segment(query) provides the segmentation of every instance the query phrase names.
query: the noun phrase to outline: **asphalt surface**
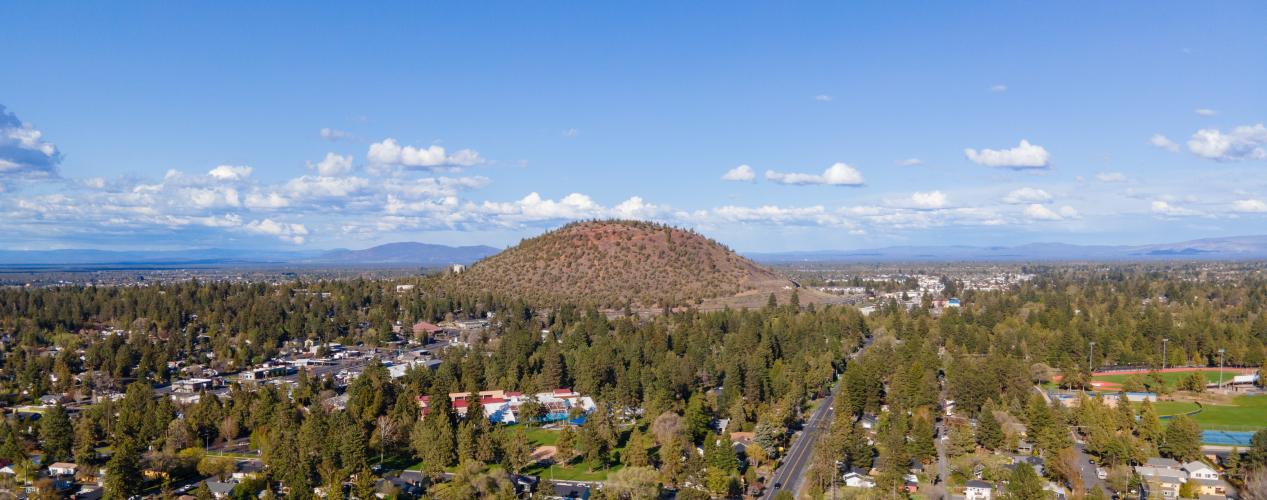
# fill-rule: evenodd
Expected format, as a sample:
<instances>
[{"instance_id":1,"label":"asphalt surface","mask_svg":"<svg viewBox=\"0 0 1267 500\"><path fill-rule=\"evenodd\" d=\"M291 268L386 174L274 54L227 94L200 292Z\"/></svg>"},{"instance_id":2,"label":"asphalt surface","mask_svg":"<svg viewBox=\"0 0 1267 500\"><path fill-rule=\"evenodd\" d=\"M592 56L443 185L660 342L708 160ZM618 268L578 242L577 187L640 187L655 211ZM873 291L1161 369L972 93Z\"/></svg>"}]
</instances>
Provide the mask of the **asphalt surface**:
<instances>
[{"instance_id":1,"label":"asphalt surface","mask_svg":"<svg viewBox=\"0 0 1267 500\"><path fill-rule=\"evenodd\" d=\"M795 494L798 490L813 453L813 446L818 441L818 437L821 432L825 432L833 417L833 402L838 385L824 400L805 421L801 435L791 444L784 460L771 479L771 487L767 489L764 498L772 498L777 492L785 490Z\"/></svg>"},{"instance_id":2,"label":"asphalt surface","mask_svg":"<svg viewBox=\"0 0 1267 500\"><path fill-rule=\"evenodd\" d=\"M819 440L820 434L827 432L834 417L834 398L843 385L838 382L833 389L803 423L801 435L792 442L781 465L776 469L763 498L770 499L780 491L787 491L795 495L799 490L813 455L813 447ZM866 338L861 348L849 356L851 360L855 358L871 344L871 338Z\"/></svg>"},{"instance_id":3,"label":"asphalt surface","mask_svg":"<svg viewBox=\"0 0 1267 500\"><path fill-rule=\"evenodd\" d=\"M1075 443L1073 447L1077 455L1077 464L1083 484L1084 490L1089 491L1093 488L1098 488L1108 495L1112 495L1105 482L1098 477L1096 465L1090 461L1090 457L1085 452L1085 448L1076 431L1072 427L1069 431ZM1034 388L1044 399L1049 404L1051 404L1050 398L1047 393L1040 388L1036 386Z\"/></svg>"},{"instance_id":4,"label":"asphalt surface","mask_svg":"<svg viewBox=\"0 0 1267 500\"><path fill-rule=\"evenodd\" d=\"M947 499L946 482L948 478L948 454L946 449L947 429L944 419L939 418L936 424L936 437L935 444L937 452L936 475L934 482L928 493L928 498L935 500ZM946 384L941 380L939 397L941 407L945 407L947 391Z\"/></svg>"},{"instance_id":5,"label":"asphalt surface","mask_svg":"<svg viewBox=\"0 0 1267 500\"><path fill-rule=\"evenodd\" d=\"M1093 488L1099 488L1105 493L1111 495L1104 481L1098 478L1096 465L1091 462L1085 451L1082 443L1075 443L1074 448L1077 453L1078 467L1084 484L1084 488L1089 491Z\"/></svg>"}]
</instances>

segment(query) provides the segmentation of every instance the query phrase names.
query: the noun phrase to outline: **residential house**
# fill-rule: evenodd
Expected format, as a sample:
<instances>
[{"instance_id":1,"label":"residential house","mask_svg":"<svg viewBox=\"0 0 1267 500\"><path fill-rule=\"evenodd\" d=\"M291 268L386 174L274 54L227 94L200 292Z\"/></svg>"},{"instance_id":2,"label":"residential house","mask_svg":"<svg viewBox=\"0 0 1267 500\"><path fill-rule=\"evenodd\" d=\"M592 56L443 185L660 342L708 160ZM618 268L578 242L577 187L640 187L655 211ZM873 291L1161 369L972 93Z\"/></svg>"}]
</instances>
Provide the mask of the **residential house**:
<instances>
[{"instance_id":1,"label":"residential house","mask_svg":"<svg viewBox=\"0 0 1267 500\"><path fill-rule=\"evenodd\" d=\"M987 482L979 480L969 480L965 486L965 496L966 500L988 500L992 499L993 491L993 486Z\"/></svg>"},{"instance_id":2,"label":"residential house","mask_svg":"<svg viewBox=\"0 0 1267 500\"><path fill-rule=\"evenodd\" d=\"M1222 498L1229 498L1234 492L1234 488L1228 483L1221 479L1189 479L1189 481L1196 484L1196 491L1201 498L1211 497Z\"/></svg>"},{"instance_id":3,"label":"residential house","mask_svg":"<svg viewBox=\"0 0 1267 500\"><path fill-rule=\"evenodd\" d=\"M842 479L846 487L863 488L873 488L876 484L874 479L860 470L851 470L843 475Z\"/></svg>"},{"instance_id":4,"label":"residential house","mask_svg":"<svg viewBox=\"0 0 1267 500\"><path fill-rule=\"evenodd\" d=\"M755 432L732 432L730 435L731 442L737 453L744 454L751 445L755 437Z\"/></svg>"},{"instance_id":5,"label":"residential house","mask_svg":"<svg viewBox=\"0 0 1267 500\"><path fill-rule=\"evenodd\" d=\"M1162 461L1156 462L1163 465L1143 465L1135 467L1135 471L1140 477L1150 498L1154 497L1168 499L1178 498L1181 485L1187 481L1187 475L1177 467L1178 462L1172 461L1177 465L1173 468L1165 465ZM1155 462L1150 458L1149 463Z\"/></svg>"},{"instance_id":6,"label":"residential house","mask_svg":"<svg viewBox=\"0 0 1267 500\"><path fill-rule=\"evenodd\" d=\"M444 332L443 328L431 323L424 321L420 321L412 326L412 330L415 335L425 335L433 338Z\"/></svg>"},{"instance_id":7,"label":"residential house","mask_svg":"<svg viewBox=\"0 0 1267 500\"><path fill-rule=\"evenodd\" d=\"M1157 457L1152 457L1147 460L1144 465L1152 467L1158 467L1178 470L1181 469L1183 464L1174 459Z\"/></svg>"},{"instance_id":8,"label":"residential house","mask_svg":"<svg viewBox=\"0 0 1267 500\"><path fill-rule=\"evenodd\" d=\"M208 489L215 498L220 499L229 497L232 493L233 488L237 485L236 481L225 482L213 480L207 480L205 482Z\"/></svg>"},{"instance_id":9,"label":"residential house","mask_svg":"<svg viewBox=\"0 0 1267 500\"><path fill-rule=\"evenodd\" d=\"M206 378L190 378L176 381L172 383L172 389L174 392L189 393L196 393L203 390L212 388L213 380Z\"/></svg>"},{"instance_id":10,"label":"residential house","mask_svg":"<svg viewBox=\"0 0 1267 500\"><path fill-rule=\"evenodd\" d=\"M237 462L237 468L232 474L231 478L236 481L244 481L250 479L255 479L264 477L264 466L262 462L251 460L241 460Z\"/></svg>"},{"instance_id":11,"label":"residential house","mask_svg":"<svg viewBox=\"0 0 1267 500\"><path fill-rule=\"evenodd\" d=\"M552 495L547 498L554 499L564 499L568 500L573 499L588 499L590 496L590 487L586 483L554 481Z\"/></svg>"},{"instance_id":12,"label":"residential house","mask_svg":"<svg viewBox=\"0 0 1267 500\"><path fill-rule=\"evenodd\" d=\"M76 473L78 468L77 464L65 462L56 462L48 466L48 472L50 476L74 476Z\"/></svg>"},{"instance_id":13,"label":"residential house","mask_svg":"<svg viewBox=\"0 0 1267 500\"><path fill-rule=\"evenodd\" d=\"M903 476L904 480L903 490L909 494L913 494L918 491L919 479L917 475L913 474L906 474Z\"/></svg>"},{"instance_id":14,"label":"residential house","mask_svg":"<svg viewBox=\"0 0 1267 500\"><path fill-rule=\"evenodd\" d=\"M1209 466L1202 462L1198 461L1194 461L1183 464L1180 468L1187 473L1188 479L1194 479L1215 480L1219 479L1219 473Z\"/></svg>"}]
</instances>

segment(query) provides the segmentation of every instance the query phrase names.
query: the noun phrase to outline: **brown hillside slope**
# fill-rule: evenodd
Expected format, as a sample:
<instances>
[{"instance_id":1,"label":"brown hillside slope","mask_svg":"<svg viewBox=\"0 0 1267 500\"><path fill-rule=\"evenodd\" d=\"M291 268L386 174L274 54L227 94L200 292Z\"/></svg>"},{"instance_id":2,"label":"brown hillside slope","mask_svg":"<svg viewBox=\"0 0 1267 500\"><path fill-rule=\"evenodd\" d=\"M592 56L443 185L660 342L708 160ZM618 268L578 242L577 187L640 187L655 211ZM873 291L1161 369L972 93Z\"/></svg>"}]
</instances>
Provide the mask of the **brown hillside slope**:
<instances>
[{"instance_id":1,"label":"brown hillside slope","mask_svg":"<svg viewBox=\"0 0 1267 500\"><path fill-rule=\"evenodd\" d=\"M788 280L736 254L720 244L693 232L654 223L616 220L576 222L522 242L517 246L474 264L465 272L452 278L460 288L553 302L569 302L618 307L628 303L641 306L694 304L704 299L733 296L745 291L784 287Z\"/></svg>"}]
</instances>

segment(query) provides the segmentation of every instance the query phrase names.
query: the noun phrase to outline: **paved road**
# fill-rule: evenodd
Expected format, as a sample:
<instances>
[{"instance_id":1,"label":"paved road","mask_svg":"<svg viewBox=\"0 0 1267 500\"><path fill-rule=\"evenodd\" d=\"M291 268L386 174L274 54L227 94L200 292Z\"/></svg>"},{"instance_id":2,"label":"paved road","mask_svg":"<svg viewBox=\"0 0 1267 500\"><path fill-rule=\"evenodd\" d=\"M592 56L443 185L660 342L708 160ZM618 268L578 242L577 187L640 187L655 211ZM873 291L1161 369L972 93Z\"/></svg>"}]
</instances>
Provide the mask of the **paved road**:
<instances>
[{"instance_id":1,"label":"paved road","mask_svg":"<svg viewBox=\"0 0 1267 500\"><path fill-rule=\"evenodd\" d=\"M1078 467L1084 484L1084 488L1089 491L1093 488L1099 488L1105 493L1111 495L1104 481L1100 479L1097 474L1097 468L1095 464L1091 463L1082 443L1075 443L1074 448L1077 453Z\"/></svg>"},{"instance_id":2,"label":"paved road","mask_svg":"<svg viewBox=\"0 0 1267 500\"><path fill-rule=\"evenodd\" d=\"M765 498L772 498L777 492L786 490L794 494L799 490L799 486L813 454L813 446L818 440L819 433L826 433L834 414L833 403L835 392L839 390L840 384L834 389L805 421L801 435L792 443L782 464L775 472L771 480L772 486L766 491Z\"/></svg>"},{"instance_id":3,"label":"paved road","mask_svg":"<svg viewBox=\"0 0 1267 500\"><path fill-rule=\"evenodd\" d=\"M1089 491L1093 488L1098 488L1110 496L1112 495L1104 481L1099 478L1097 472L1097 466L1090 461L1090 457L1086 454L1084 446L1078 435L1074 429L1070 427L1069 431L1075 443L1073 448L1076 452L1077 458L1077 466L1081 475L1083 484L1085 490ZM1049 395L1037 385L1033 387L1045 400L1049 405L1051 402Z\"/></svg>"},{"instance_id":4,"label":"paved road","mask_svg":"<svg viewBox=\"0 0 1267 500\"><path fill-rule=\"evenodd\" d=\"M799 490L813 455L813 447L819 440L819 435L828 432L834 417L834 398L843 385L838 381L832 391L805 421L800 436L792 442L782 463L776 470L770 482L771 486L767 489L763 498L770 499L780 491L788 491L795 495ZM850 355L850 360L854 359L871 344L871 337L866 337L860 349Z\"/></svg>"},{"instance_id":5,"label":"paved road","mask_svg":"<svg viewBox=\"0 0 1267 500\"><path fill-rule=\"evenodd\" d=\"M948 429L944 419L939 419L936 425L936 439L935 443L937 452L936 475L927 497L934 500L941 500L947 498L946 482L948 478L948 456L946 448L946 441ZM947 392L945 381L940 380L940 407L945 408Z\"/></svg>"}]
</instances>

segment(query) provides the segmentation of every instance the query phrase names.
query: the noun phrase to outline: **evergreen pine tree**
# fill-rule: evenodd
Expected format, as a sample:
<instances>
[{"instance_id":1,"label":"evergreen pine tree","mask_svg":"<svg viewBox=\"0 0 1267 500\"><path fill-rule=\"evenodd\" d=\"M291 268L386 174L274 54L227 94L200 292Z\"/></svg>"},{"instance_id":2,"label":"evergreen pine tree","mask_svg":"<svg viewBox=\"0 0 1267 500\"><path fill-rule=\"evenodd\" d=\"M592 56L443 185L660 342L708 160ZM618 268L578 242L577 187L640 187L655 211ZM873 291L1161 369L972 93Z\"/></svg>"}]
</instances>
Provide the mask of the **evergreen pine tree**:
<instances>
[{"instance_id":1,"label":"evergreen pine tree","mask_svg":"<svg viewBox=\"0 0 1267 500\"><path fill-rule=\"evenodd\" d=\"M123 436L118 438L111 457L106 466L106 476L104 492L104 498L108 500L120 500L127 499L140 493L143 483L136 478L141 478L140 453L132 437Z\"/></svg>"},{"instance_id":2,"label":"evergreen pine tree","mask_svg":"<svg viewBox=\"0 0 1267 500\"><path fill-rule=\"evenodd\" d=\"M979 415L976 435L978 444L983 447L992 451L1000 449L1003 445L1004 435L1001 425L995 416L992 405L987 405Z\"/></svg>"},{"instance_id":3,"label":"evergreen pine tree","mask_svg":"<svg viewBox=\"0 0 1267 500\"><path fill-rule=\"evenodd\" d=\"M43 448L50 460L54 461L71 459L73 451L74 429L62 405L58 404L46 411L40 422L40 435Z\"/></svg>"}]
</instances>

